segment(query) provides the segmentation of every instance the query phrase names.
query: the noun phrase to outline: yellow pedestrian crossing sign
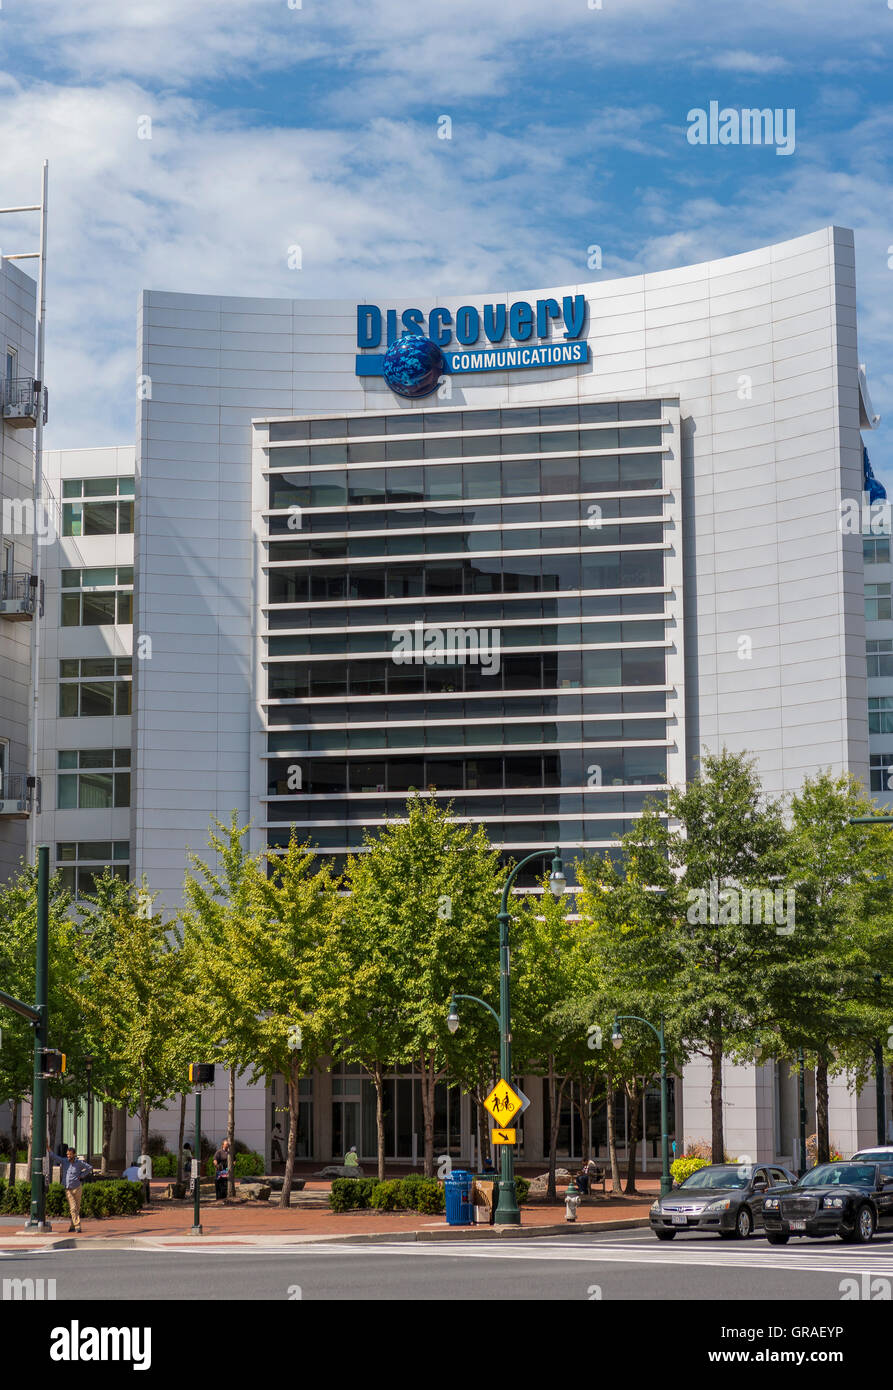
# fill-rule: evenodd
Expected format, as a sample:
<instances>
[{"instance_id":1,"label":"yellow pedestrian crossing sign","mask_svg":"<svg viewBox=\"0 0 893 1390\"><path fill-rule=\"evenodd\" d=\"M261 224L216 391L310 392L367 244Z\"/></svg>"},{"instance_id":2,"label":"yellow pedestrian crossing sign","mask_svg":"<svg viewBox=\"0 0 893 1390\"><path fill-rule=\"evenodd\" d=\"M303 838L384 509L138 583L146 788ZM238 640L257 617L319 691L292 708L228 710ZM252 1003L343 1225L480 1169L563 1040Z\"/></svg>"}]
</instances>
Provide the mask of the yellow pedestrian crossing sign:
<instances>
[{"instance_id":1,"label":"yellow pedestrian crossing sign","mask_svg":"<svg viewBox=\"0 0 893 1390\"><path fill-rule=\"evenodd\" d=\"M499 1126L509 1125L514 1117L522 1108L524 1102L504 1078L501 1078L484 1101L484 1105Z\"/></svg>"},{"instance_id":2,"label":"yellow pedestrian crossing sign","mask_svg":"<svg viewBox=\"0 0 893 1390\"><path fill-rule=\"evenodd\" d=\"M514 1145L516 1142L516 1130L513 1128L498 1128L491 1131L491 1139L493 1144L505 1144Z\"/></svg>"}]
</instances>

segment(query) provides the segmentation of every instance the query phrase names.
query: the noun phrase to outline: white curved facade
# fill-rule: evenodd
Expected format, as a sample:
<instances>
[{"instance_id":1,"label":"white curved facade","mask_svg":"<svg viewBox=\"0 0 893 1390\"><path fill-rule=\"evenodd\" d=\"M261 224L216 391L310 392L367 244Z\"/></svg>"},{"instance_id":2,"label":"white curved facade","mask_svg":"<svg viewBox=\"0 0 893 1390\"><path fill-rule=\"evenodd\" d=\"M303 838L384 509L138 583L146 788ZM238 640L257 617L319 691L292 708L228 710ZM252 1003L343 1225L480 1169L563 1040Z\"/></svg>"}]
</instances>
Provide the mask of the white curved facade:
<instances>
[{"instance_id":1,"label":"white curved facade","mask_svg":"<svg viewBox=\"0 0 893 1390\"><path fill-rule=\"evenodd\" d=\"M435 286L377 304L382 311L441 306L454 319L460 307L585 299L587 362L450 376L450 394L413 402L393 395L381 377L357 375L357 300L255 299L146 291L140 305L138 374L143 383L136 460L132 865L173 909L179 901L187 847L202 852L210 815L226 820L234 809L254 822L253 848L265 843L266 805L262 698L266 423L272 419L372 415L435 409L472 411L617 401L657 401L663 418L668 778L680 783L702 750L748 749L757 759L768 792L790 793L820 767L869 774L862 540L840 530L840 500L862 496L862 429L870 424L860 409L853 235L831 227L797 239L717 261L629 278L530 291L439 297ZM728 1148L770 1158L792 1156L795 1112L789 1085L762 1071L729 1068L726 1083ZM853 1101L842 1088L833 1101L832 1136L842 1150L873 1135L873 1098ZM709 1134L709 1089L698 1065L685 1077L684 1132L689 1139ZM257 1107L258 1144L264 1139L264 1098L255 1087L241 1103ZM322 1123L320 1157L329 1132Z\"/></svg>"}]
</instances>

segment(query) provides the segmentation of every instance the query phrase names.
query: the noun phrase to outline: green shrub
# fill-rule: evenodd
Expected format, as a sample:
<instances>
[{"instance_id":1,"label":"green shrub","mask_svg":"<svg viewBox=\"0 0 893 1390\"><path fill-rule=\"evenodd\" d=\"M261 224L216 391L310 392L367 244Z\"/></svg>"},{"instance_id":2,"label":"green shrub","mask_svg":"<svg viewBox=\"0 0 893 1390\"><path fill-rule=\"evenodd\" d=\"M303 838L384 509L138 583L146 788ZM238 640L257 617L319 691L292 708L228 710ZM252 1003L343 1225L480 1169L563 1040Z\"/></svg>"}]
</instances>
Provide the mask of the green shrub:
<instances>
[{"instance_id":1,"label":"green shrub","mask_svg":"<svg viewBox=\"0 0 893 1390\"><path fill-rule=\"evenodd\" d=\"M106 1182L85 1184L82 1191L81 1213L85 1218L96 1219L108 1216L136 1214L142 1206L142 1184L120 1180L114 1180ZM31 1192L30 1183L22 1181L10 1187L4 1184L0 1204L0 1209L4 1214L25 1215L30 1214ZM47 1189L46 1212L49 1217L63 1217L68 1215L68 1205L62 1183L51 1183Z\"/></svg>"},{"instance_id":2,"label":"green shrub","mask_svg":"<svg viewBox=\"0 0 893 1390\"><path fill-rule=\"evenodd\" d=\"M152 1135L150 1132L146 1152L153 1160L157 1157L162 1157L168 1153L168 1142L165 1136L156 1133Z\"/></svg>"},{"instance_id":3,"label":"green shrub","mask_svg":"<svg viewBox=\"0 0 893 1390\"><path fill-rule=\"evenodd\" d=\"M445 1192L442 1184L434 1179L406 1179L405 1183L413 1183L412 1196L412 1201L406 1204L421 1214L439 1214L445 1212Z\"/></svg>"},{"instance_id":4,"label":"green shrub","mask_svg":"<svg viewBox=\"0 0 893 1390\"><path fill-rule=\"evenodd\" d=\"M530 1181L522 1177L516 1176L515 1180L516 1198L519 1206L524 1204L527 1200L529 1192Z\"/></svg>"},{"instance_id":5,"label":"green shrub","mask_svg":"<svg viewBox=\"0 0 893 1390\"><path fill-rule=\"evenodd\" d=\"M19 1181L14 1184L8 1184L5 1189L0 1209L4 1214L23 1215L30 1213L30 1183L26 1181Z\"/></svg>"},{"instance_id":6,"label":"green shrub","mask_svg":"<svg viewBox=\"0 0 893 1390\"><path fill-rule=\"evenodd\" d=\"M678 1184L695 1172L704 1167L709 1165L709 1160L702 1157L689 1156L677 1159L671 1164L670 1169L671 1176Z\"/></svg>"},{"instance_id":7,"label":"green shrub","mask_svg":"<svg viewBox=\"0 0 893 1390\"><path fill-rule=\"evenodd\" d=\"M68 1207L62 1182L53 1182L47 1187L46 1206L46 1212L49 1217L60 1217L68 1215Z\"/></svg>"},{"instance_id":8,"label":"green shrub","mask_svg":"<svg viewBox=\"0 0 893 1390\"><path fill-rule=\"evenodd\" d=\"M376 1184L370 1198L369 1205L378 1211L390 1211L402 1209L404 1205L403 1200L403 1179L391 1179Z\"/></svg>"},{"instance_id":9,"label":"green shrub","mask_svg":"<svg viewBox=\"0 0 893 1390\"><path fill-rule=\"evenodd\" d=\"M131 1215L139 1212L143 1204L142 1183L121 1180L116 1181L84 1185L81 1211L85 1217L96 1218L107 1216Z\"/></svg>"},{"instance_id":10,"label":"green shrub","mask_svg":"<svg viewBox=\"0 0 893 1390\"><path fill-rule=\"evenodd\" d=\"M152 1172L153 1178L172 1177L176 1177L177 1165L176 1155L165 1153L152 1157Z\"/></svg>"},{"instance_id":11,"label":"green shrub","mask_svg":"<svg viewBox=\"0 0 893 1390\"><path fill-rule=\"evenodd\" d=\"M249 1177L262 1175L265 1170L265 1164L262 1156L256 1152L247 1150L243 1152L237 1152L234 1161L234 1173L237 1178Z\"/></svg>"},{"instance_id":12,"label":"green shrub","mask_svg":"<svg viewBox=\"0 0 893 1390\"><path fill-rule=\"evenodd\" d=\"M329 1196L330 1209L336 1212L368 1208L373 1191L378 1184L375 1179L367 1178L353 1179L349 1178L333 1179Z\"/></svg>"}]
</instances>

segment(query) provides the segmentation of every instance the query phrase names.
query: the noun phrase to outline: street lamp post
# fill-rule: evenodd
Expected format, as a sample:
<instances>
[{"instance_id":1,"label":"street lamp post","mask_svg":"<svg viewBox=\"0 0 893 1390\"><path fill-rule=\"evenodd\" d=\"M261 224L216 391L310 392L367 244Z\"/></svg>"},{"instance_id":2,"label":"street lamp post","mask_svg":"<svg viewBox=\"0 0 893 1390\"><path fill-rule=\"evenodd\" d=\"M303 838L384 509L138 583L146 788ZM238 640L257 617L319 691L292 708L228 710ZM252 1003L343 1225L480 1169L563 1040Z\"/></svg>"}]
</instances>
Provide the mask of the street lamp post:
<instances>
[{"instance_id":1,"label":"street lamp post","mask_svg":"<svg viewBox=\"0 0 893 1390\"><path fill-rule=\"evenodd\" d=\"M802 1046L798 1051L798 1064L799 1068L798 1085L799 1135L799 1173L801 1177L805 1174L807 1166L806 1141L807 1115L805 1092L805 1065L804 1050Z\"/></svg>"},{"instance_id":2,"label":"street lamp post","mask_svg":"<svg viewBox=\"0 0 893 1390\"><path fill-rule=\"evenodd\" d=\"M528 864L543 857L549 851L539 850L522 859L508 875L503 890L499 916L500 936L500 1006L498 1015L489 1005L475 996L453 994L447 1023L452 1033L458 1026L458 1014L455 1003L457 998L470 998L486 1007L497 1020L500 1032L500 1075L511 1085L510 953L509 948L509 936L511 917L508 906L510 890L519 872ZM501 1174L498 1183L498 1201L493 1224L504 1225L521 1225L521 1217L516 1195L514 1172L514 1154L512 1145L505 1144L501 1146ZM549 883L550 890L555 898L563 896L566 883L560 851L555 848Z\"/></svg>"},{"instance_id":3,"label":"street lamp post","mask_svg":"<svg viewBox=\"0 0 893 1390\"><path fill-rule=\"evenodd\" d=\"M638 1016L615 1016L612 1032L612 1042L615 1049L619 1049L623 1040L619 1025L621 1021L637 1021L650 1028L658 1040L660 1053L661 1115L662 1141L662 1170L660 1192L662 1197L668 1194L672 1188L669 1160L668 1104L667 1052L665 1036L665 1018L661 1013L659 1029L647 1020Z\"/></svg>"},{"instance_id":4,"label":"street lamp post","mask_svg":"<svg viewBox=\"0 0 893 1390\"><path fill-rule=\"evenodd\" d=\"M876 1093L876 1123L877 1141L878 1145L884 1145L886 1140L886 1111L885 1076L882 1041L879 1037L875 1042L874 1053ZM876 986L880 987L882 980L881 974L875 974L874 979Z\"/></svg>"}]
</instances>

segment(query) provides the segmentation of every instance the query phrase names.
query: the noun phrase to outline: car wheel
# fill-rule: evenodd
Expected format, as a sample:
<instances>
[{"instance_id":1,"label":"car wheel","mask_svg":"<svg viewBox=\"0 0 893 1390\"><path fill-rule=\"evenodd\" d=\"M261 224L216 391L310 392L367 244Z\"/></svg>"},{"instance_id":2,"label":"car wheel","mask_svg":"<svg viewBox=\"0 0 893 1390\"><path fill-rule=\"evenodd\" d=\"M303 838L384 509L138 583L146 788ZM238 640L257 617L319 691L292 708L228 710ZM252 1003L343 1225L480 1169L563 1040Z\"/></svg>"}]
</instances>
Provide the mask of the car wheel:
<instances>
[{"instance_id":1,"label":"car wheel","mask_svg":"<svg viewBox=\"0 0 893 1390\"><path fill-rule=\"evenodd\" d=\"M863 1244L869 1243L873 1239L875 1228L875 1221L874 1214L870 1206L864 1205L857 1210L854 1229L851 1239L854 1243Z\"/></svg>"},{"instance_id":2,"label":"car wheel","mask_svg":"<svg viewBox=\"0 0 893 1390\"><path fill-rule=\"evenodd\" d=\"M736 1218L735 1235L737 1239L745 1239L749 1238L753 1230L753 1220L749 1208L743 1206L739 1211Z\"/></svg>"},{"instance_id":3,"label":"car wheel","mask_svg":"<svg viewBox=\"0 0 893 1390\"><path fill-rule=\"evenodd\" d=\"M673 1230L667 1230L655 1229L654 1233L658 1240L667 1241L674 1239L677 1232Z\"/></svg>"},{"instance_id":4,"label":"car wheel","mask_svg":"<svg viewBox=\"0 0 893 1390\"><path fill-rule=\"evenodd\" d=\"M786 1245L790 1238L789 1233L779 1232L766 1232L766 1239L770 1245Z\"/></svg>"}]
</instances>

